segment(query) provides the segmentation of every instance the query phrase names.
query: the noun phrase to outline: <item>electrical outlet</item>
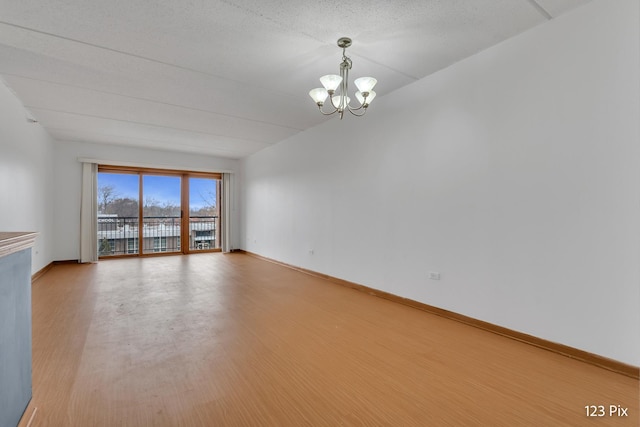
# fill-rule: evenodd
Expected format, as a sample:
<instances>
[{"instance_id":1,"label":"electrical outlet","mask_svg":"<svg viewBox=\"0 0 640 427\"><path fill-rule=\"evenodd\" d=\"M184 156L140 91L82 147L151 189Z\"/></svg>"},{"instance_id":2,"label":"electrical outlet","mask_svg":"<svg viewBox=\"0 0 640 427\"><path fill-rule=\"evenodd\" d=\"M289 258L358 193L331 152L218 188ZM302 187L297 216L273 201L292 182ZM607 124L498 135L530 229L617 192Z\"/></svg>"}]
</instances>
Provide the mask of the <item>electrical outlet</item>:
<instances>
[{"instance_id":1,"label":"electrical outlet","mask_svg":"<svg viewBox=\"0 0 640 427\"><path fill-rule=\"evenodd\" d=\"M429 272L428 277L432 280L440 280L441 278L441 274L438 272Z\"/></svg>"}]
</instances>

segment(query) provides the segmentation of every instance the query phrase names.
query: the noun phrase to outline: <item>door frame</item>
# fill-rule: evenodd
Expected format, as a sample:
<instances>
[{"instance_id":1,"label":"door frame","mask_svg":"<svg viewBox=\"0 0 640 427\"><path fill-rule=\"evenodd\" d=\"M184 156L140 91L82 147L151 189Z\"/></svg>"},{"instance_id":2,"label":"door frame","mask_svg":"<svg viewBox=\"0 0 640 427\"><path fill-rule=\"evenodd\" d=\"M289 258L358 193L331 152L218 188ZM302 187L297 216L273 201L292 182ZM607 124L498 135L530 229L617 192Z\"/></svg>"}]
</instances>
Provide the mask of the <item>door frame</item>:
<instances>
[{"instance_id":1,"label":"door frame","mask_svg":"<svg viewBox=\"0 0 640 427\"><path fill-rule=\"evenodd\" d=\"M118 255L111 255L99 257L100 260L107 259L129 257L145 257L214 252L222 252L222 223L224 219L222 213L222 173L142 167L102 165L98 164L98 173L118 173L138 175L139 182L138 207L138 252L133 254L126 253ZM142 222L144 218L143 213L144 204L143 197L143 175L152 175L175 176L180 177L181 181L180 186L180 250L171 252L143 253L144 241ZM218 208L218 226L216 230L216 248L206 249L191 249L189 238L190 223L189 202L189 181L190 177L214 179L217 181L216 188L216 201Z\"/></svg>"}]
</instances>

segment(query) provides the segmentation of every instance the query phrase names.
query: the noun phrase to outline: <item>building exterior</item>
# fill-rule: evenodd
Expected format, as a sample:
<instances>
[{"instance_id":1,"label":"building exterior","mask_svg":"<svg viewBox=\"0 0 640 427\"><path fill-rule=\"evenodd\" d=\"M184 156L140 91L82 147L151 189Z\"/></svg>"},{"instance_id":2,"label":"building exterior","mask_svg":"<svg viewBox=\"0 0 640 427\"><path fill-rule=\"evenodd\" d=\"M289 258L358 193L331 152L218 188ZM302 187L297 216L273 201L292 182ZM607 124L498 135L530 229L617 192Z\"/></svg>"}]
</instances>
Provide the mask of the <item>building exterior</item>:
<instances>
[{"instance_id":1,"label":"building exterior","mask_svg":"<svg viewBox=\"0 0 640 427\"><path fill-rule=\"evenodd\" d=\"M98 250L99 256L108 256L134 254L140 253L139 243L142 238L142 253L177 252L181 251L181 217L144 217L142 223L142 229L140 229L140 222L138 217L120 217L116 214L98 214ZM219 228L218 223L219 217L215 216L208 217L189 217L189 250L197 250L218 249L220 240L218 234Z\"/></svg>"}]
</instances>

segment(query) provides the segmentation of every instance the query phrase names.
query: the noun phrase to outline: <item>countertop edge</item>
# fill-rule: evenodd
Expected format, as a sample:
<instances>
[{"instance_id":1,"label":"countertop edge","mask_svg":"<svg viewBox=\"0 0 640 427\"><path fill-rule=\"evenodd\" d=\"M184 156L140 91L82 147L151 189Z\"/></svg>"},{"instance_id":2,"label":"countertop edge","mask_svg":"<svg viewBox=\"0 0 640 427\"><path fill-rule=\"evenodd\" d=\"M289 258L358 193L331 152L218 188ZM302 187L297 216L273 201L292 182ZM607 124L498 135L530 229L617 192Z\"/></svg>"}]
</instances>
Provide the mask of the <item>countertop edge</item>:
<instances>
[{"instance_id":1,"label":"countertop edge","mask_svg":"<svg viewBox=\"0 0 640 427\"><path fill-rule=\"evenodd\" d=\"M9 256L7 255L27 249L33 246L35 242L35 240L39 233L35 232L0 232L0 257Z\"/></svg>"}]
</instances>

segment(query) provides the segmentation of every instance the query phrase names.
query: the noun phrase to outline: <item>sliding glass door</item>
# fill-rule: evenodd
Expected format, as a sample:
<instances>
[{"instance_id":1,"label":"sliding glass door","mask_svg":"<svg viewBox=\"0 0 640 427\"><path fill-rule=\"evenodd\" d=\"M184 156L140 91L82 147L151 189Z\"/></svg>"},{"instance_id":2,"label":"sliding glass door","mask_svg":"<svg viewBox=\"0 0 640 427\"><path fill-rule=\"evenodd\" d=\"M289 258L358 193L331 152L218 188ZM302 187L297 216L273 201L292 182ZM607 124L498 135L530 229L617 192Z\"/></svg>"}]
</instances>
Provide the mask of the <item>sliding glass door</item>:
<instances>
[{"instance_id":1,"label":"sliding glass door","mask_svg":"<svg viewBox=\"0 0 640 427\"><path fill-rule=\"evenodd\" d=\"M98 172L98 199L97 203L98 211L97 217L98 251L99 257L133 254L138 254L139 248L139 200L140 190L139 175L130 173L104 173Z\"/></svg>"},{"instance_id":2,"label":"sliding glass door","mask_svg":"<svg viewBox=\"0 0 640 427\"><path fill-rule=\"evenodd\" d=\"M155 175L143 174L141 191L143 203L142 210L142 222L141 226L142 254L169 252L181 252L181 176Z\"/></svg>"},{"instance_id":3,"label":"sliding glass door","mask_svg":"<svg viewBox=\"0 0 640 427\"><path fill-rule=\"evenodd\" d=\"M189 235L189 251L199 251L211 249L220 249L220 180L208 177L199 177L189 176L187 184L188 189Z\"/></svg>"},{"instance_id":4,"label":"sliding glass door","mask_svg":"<svg viewBox=\"0 0 640 427\"><path fill-rule=\"evenodd\" d=\"M220 213L221 177L217 174L209 174L141 169L105 167L100 167L98 174L98 244L100 257L135 255L148 255L168 253L184 253L220 250Z\"/></svg>"}]
</instances>

